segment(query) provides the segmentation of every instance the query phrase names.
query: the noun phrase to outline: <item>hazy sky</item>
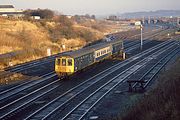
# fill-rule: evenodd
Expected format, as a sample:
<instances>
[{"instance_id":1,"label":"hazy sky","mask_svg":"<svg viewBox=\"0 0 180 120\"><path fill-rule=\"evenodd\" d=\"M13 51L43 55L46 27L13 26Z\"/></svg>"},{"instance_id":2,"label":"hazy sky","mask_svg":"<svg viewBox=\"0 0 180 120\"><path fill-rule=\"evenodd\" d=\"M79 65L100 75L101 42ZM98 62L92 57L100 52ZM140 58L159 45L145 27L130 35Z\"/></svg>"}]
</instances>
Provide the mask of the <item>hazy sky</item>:
<instances>
[{"instance_id":1,"label":"hazy sky","mask_svg":"<svg viewBox=\"0 0 180 120\"><path fill-rule=\"evenodd\" d=\"M128 12L146 11L163 10L180 10L180 0L0 0L0 4L13 4L16 8L20 9L24 9L31 8L29 9L43 8L47 8L58 11L65 14L84 14L86 13L100 15L110 14L114 14Z\"/></svg>"}]
</instances>

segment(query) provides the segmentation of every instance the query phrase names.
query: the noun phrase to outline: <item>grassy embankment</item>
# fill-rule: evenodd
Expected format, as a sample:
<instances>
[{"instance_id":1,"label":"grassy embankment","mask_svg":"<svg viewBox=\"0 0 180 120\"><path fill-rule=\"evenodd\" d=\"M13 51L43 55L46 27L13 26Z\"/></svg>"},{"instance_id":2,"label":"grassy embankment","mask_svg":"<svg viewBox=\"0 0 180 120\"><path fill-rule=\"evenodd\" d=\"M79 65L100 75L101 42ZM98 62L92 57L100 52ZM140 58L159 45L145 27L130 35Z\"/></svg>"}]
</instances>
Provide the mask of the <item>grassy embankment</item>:
<instances>
[{"instance_id":1,"label":"grassy embankment","mask_svg":"<svg viewBox=\"0 0 180 120\"><path fill-rule=\"evenodd\" d=\"M148 94L144 96L142 100L136 105L133 107L127 115L122 118L119 117L118 119L123 120L180 120L180 57L177 61L177 63L167 71L163 73L159 79L155 89L151 90Z\"/></svg>"},{"instance_id":2,"label":"grassy embankment","mask_svg":"<svg viewBox=\"0 0 180 120\"><path fill-rule=\"evenodd\" d=\"M0 60L0 69L1 69L8 66L11 61L13 65L26 62L46 56L47 50L49 48L51 49L53 54L55 54L62 51L62 45L63 45L67 46L65 50L69 50L77 49L83 46L87 43L97 40L103 37L104 29L106 28L102 28L98 25L99 23L95 21L88 22L88 24L84 23L82 24L78 24L74 21L62 16L52 21L46 20L37 21L17 20L12 20L1 18L0 19L0 55L1 53ZM7 55L2 55L5 54Z\"/></svg>"},{"instance_id":3,"label":"grassy embankment","mask_svg":"<svg viewBox=\"0 0 180 120\"><path fill-rule=\"evenodd\" d=\"M126 31L132 29L132 27L129 27L128 22L116 23L118 22L100 20L96 20L94 15L90 16L90 15L81 16L77 15L73 16L67 16L63 15L55 14L55 12L47 9L42 10L43 9L29 10L24 11L25 15L21 20L16 19L12 18L8 19L4 18L0 18L0 69L10 66L9 65L10 62L14 65L22 63L46 56L47 50L49 47L52 51L52 55L64 51L73 50L78 49L90 43L100 39L104 37L104 34L108 34L113 32ZM43 18L40 20L33 20L30 16L35 16L33 15ZM65 44L66 48L62 49ZM123 34L119 37L122 38Z\"/></svg>"}]
</instances>

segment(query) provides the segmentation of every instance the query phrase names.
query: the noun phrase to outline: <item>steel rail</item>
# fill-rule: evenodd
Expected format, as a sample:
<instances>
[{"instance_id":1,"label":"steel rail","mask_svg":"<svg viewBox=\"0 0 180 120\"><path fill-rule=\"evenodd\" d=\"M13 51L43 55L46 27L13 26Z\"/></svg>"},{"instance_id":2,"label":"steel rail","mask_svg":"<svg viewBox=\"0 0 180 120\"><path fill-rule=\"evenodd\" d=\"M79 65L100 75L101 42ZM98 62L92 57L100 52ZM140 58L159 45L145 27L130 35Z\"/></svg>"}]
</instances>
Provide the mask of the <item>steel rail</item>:
<instances>
[{"instance_id":1,"label":"steel rail","mask_svg":"<svg viewBox=\"0 0 180 120\"><path fill-rule=\"evenodd\" d=\"M40 111L41 111L45 108L47 107L54 102L62 97L67 94L71 91L75 90L76 91L75 89L78 87L82 86L82 85L86 83L83 83L79 85L74 88L71 89L59 97L55 99L48 104L43 107L32 114L25 119L28 119L32 116L39 112ZM138 58L134 58L131 60L135 60ZM107 75L107 74L104 76L103 74L103 77L108 76ZM112 69L113 68L109 68L108 70ZM90 79L87 80L90 80L94 78L94 77ZM102 77L100 78L98 79L102 79ZM108 73L110 74L113 72ZM91 83L92 84L87 84L89 85L93 84ZM92 82L95 83L95 81ZM81 87L80 89L82 89ZM53 110L55 110L54 108ZM122 66L121 65L121 67L122 67ZM120 67L119 66L119 68L120 68ZM117 70L117 69L116 68L116 70ZM85 82L86 82L86 81L85 80ZM86 86L86 88L87 88L87 87Z\"/></svg>"},{"instance_id":2,"label":"steel rail","mask_svg":"<svg viewBox=\"0 0 180 120\"><path fill-rule=\"evenodd\" d=\"M39 92L42 90L47 88L52 86L52 89L51 87L49 90L48 90L44 92L39 95L34 97L35 98L28 100L30 101L25 101L24 103L22 102L23 104L20 105L15 108L11 109L10 111L5 114L1 116L0 115L0 119L1 119L5 118L9 116L14 112L22 108L26 105L33 102L34 101L48 93L60 86L60 83L59 85L55 85L53 84L57 84L55 83L59 82L59 78L58 80L52 82L34 91L18 99L17 99L14 101L8 104L3 106L3 107L0 108L0 110L6 109L6 108L16 104L18 102L22 100L26 99L30 96ZM51 85L54 85L54 86L53 86Z\"/></svg>"},{"instance_id":3,"label":"steel rail","mask_svg":"<svg viewBox=\"0 0 180 120\"><path fill-rule=\"evenodd\" d=\"M165 56L163 57L155 64L145 73L144 72L143 77L142 75L139 79L140 82L140 80L144 80L145 77L158 65L165 59L169 56L174 56L174 54L171 54L179 48L177 47L175 48L174 49L174 50L169 53ZM138 84L136 83L131 87L133 88ZM148 81L146 80L145 80L146 82ZM179 50L178 51L179 53ZM175 52L175 54L176 54L176 53Z\"/></svg>"},{"instance_id":4,"label":"steel rail","mask_svg":"<svg viewBox=\"0 0 180 120\"><path fill-rule=\"evenodd\" d=\"M19 87L15 88L17 87L14 88L16 89L12 88L14 90L10 90L10 92L7 91L9 90L5 91L2 95L1 93L0 100L1 101L2 101L8 98L9 97L10 97L18 93L27 89L35 86L36 85L43 84L41 83L45 82L51 78L57 76L56 74L51 74L53 75L48 76L45 78L40 79L32 82L26 85L24 85L18 88Z\"/></svg>"},{"instance_id":5,"label":"steel rail","mask_svg":"<svg viewBox=\"0 0 180 120\"><path fill-rule=\"evenodd\" d=\"M63 120L69 118L70 118L72 117L69 117L71 114L73 119L73 115L74 115L75 118L76 119L82 119L87 112L88 111L98 102L113 89L118 85L124 81L125 79L136 71L137 71L141 68L143 67L153 59L148 59L152 57L150 56L156 55L160 55L165 52L166 52L166 49L160 49L160 50L145 58L134 65L116 76L109 81L94 92L87 97L80 103L75 107L67 114L61 119ZM83 110L83 107L81 108L79 108L80 106L84 105L83 106L88 106L87 104L93 104L91 103L95 102L89 109L85 109ZM98 99L97 99L99 95L98 96L98 92L102 93L103 95ZM104 95L103 87L104 89L105 91L108 90ZM72 114L75 112L76 109L78 112L75 113L75 114ZM82 114L81 112L80 114L80 110L82 112L82 110L84 113ZM47 119L48 115L47 117L42 118L44 119ZM107 87L107 86L109 83L110 85ZM104 88L105 87L109 88L108 89ZM169 48L174 46L175 45L169 47ZM97 96L94 95L97 94ZM94 96L94 98L91 97ZM78 110L78 107L79 109L79 111ZM77 117L81 117L79 118ZM103 91L100 91L101 90ZM88 100L90 101L87 101Z\"/></svg>"}]
</instances>

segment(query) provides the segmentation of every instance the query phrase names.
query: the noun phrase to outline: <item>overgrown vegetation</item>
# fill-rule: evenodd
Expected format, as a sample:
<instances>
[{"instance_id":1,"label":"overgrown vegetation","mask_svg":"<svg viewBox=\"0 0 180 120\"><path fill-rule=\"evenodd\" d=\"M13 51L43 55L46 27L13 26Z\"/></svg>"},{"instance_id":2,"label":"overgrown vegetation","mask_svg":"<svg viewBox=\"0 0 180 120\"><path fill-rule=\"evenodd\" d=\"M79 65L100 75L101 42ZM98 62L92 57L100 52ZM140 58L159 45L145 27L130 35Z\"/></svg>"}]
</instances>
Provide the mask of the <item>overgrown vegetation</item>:
<instances>
[{"instance_id":1,"label":"overgrown vegetation","mask_svg":"<svg viewBox=\"0 0 180 120\"><path fill-rule=\"evenodd\" d=\"M24 75L20 73L11 73L11 75L3 77L1 75L0 80L0 85L8 84L18 81L26 79L31 79L32 77ZM11 72L7 72L5 73L9 73ZM35 78L35 77L34 76L34 78ZM36 76L36 78L37 78L37 77Z\"/></svg>"},{"instance_id":2,"label":"overgrown vegetation","mask_svg":"<svg viewBox=\"0 0 180 120\"><path fill-rule=\"evenodd\" d=\"M41 9L33 10L27 9L29 10L24 11L25 17L27 19L31 17L32 16L39 16L43 19L52 19L54 16L54 12L48 9Z\"/></svg>"},{"instance_id":3,"label":"overgrown vegetation","mask_svg":"<svg viewBox=\"0 0 180 120\"><path fill-rule=\"evenodd\" d=\"M180 90L180 58L179 58L174 66L163 74L160 78L156 87L156 88L146 95L144 97L137 105L135 105L125 117L118 119L125 120L180 120Z\"/></svg>"}]
</instances>

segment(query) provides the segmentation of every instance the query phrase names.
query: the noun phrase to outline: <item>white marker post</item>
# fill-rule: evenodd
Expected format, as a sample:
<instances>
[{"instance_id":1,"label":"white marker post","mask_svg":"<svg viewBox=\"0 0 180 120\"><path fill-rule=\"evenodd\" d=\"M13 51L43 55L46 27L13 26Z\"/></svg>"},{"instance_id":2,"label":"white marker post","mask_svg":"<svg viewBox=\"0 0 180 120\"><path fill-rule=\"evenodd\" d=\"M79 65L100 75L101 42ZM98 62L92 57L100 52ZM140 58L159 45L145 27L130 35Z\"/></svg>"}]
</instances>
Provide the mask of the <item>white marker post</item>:
<instances>
[{"instance_id":1,"label":"white marker post","mask_svg":"<svg viewBox=\"0 0 180 120\"><path fill-rule=\"evenodd\" d=\"M51 56L51 49L49 47L47 50L47 56Z\"/></svg>"},{"instance_id":2,"label":"white marker post","mask_svg":"<svg viewBox=\"0 0 180 120\"><path fill-rule=\"evenodd\" d=\"M62 52L64 52L66 48L66 47L63 43L62 48Z\"/></svg>"},{"instance_id":3,"label":"white marker post","mask_svg":"<svg viewBox=\"0 0 180 120\"><path fill-rule=\"evenodd\" d=\"M124 51L123 53L123 60L127 59L126 58L126 55Z\"/></svg>"},{"instance_id":4,"label":"white marker post","mask_svg":"<svg viewBox=\"0 0 180 120\"><path fill-rule=\"evenodd\" d=\"M122 41L122 49L124 52L124 41Z\"/></svg>"},{"instance_id":5,"label":"white marker post","mask_svg":"<svg viewBox=\"0 0 180 120\"><path fill-rule=\"evenodd\" d=\"M124 48L124 41L122 41L122 49L121 47L122 59L125 60L126 58L126 56Z\"/></svg>"}]
</instances>

